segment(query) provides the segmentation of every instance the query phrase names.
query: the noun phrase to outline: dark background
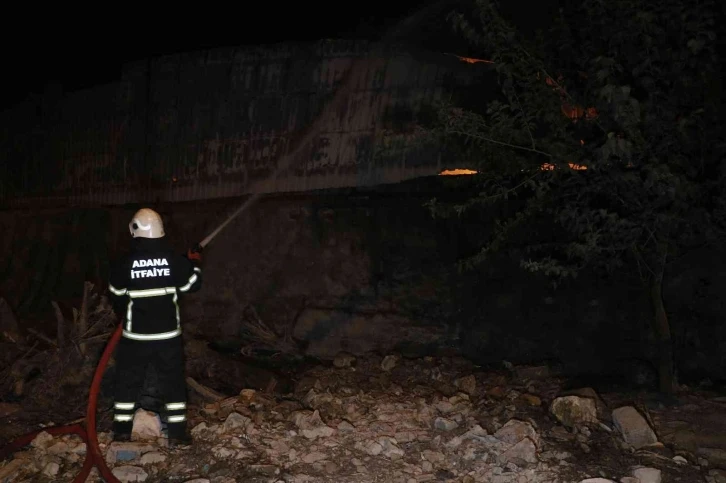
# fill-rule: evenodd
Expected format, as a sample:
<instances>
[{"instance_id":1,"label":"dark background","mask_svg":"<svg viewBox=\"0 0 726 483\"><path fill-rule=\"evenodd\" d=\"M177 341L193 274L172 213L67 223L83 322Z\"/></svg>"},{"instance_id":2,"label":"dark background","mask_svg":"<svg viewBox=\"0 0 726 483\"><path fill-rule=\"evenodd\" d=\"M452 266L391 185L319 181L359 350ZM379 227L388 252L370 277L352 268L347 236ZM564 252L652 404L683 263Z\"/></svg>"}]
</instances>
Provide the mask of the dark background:
<instances>
[{"instance_id":1,"label":"dark background","mask_svg":"<svg viewBox=\"0 0 726 483\"><path fill-rule=\"evenodd\" d=\"M207 3L161 11L156 7L129 7L125 4L98 4L94 7L72 11L67 9L51 10L46 7L21 7L25 10L6 11L4 28L0 32L4 68L3 87L0 91L0 110L47 91L54 93L68 92L114 81L120 77L124 63L167 54L220 47L263 44L292 41L313 41L329 38L359 38L378 40L388 28L426 3L407 0L399 0L394 2L328 3L291 2L284 7L276 2L242 3L232 9ZM424 48L468 55L467 47L451 30L443 14L428 19L406 41ZM514 16L517 23L529 31L557 10L557 1L531 2L521 0L503 3L506 12ZM469 2L453 0L445 11L461 8Z\"/></svg>"}]
</instances>

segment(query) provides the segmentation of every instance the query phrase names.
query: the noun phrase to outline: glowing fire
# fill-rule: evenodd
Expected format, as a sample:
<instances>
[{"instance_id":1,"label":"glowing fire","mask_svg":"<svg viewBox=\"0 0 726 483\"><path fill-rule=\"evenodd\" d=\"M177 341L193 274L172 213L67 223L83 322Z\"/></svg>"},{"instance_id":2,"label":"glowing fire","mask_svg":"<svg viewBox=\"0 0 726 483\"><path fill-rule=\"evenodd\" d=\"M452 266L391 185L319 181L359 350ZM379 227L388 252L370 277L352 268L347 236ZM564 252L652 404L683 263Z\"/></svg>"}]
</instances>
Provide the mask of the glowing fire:
<instances>
[{"instance_id":1,"label":"glowing fire","mask_svg":"<svg viewBox=\"0 0 726 483\"><path fill-rule=\"evenodd\" d=\"M479 173L475 170L465 169L460 169L456 168L458 169L446 170L442 171L439 175L471 175Z\"/></svg>"},{"instance_id":2,"label":"glowing fire","mask_svg":"<svg viewBox=\"0 0 726 483\"><path fill-rule=\"evenodd\" d=\"M569 167L574 170L588 170L587 166L581 165L574 163L568 163ZM555 166L554 165L549 163L546 163L542 165L540 169L543 171L547 171L554 170Z\"/></svg>"}]
</instances>

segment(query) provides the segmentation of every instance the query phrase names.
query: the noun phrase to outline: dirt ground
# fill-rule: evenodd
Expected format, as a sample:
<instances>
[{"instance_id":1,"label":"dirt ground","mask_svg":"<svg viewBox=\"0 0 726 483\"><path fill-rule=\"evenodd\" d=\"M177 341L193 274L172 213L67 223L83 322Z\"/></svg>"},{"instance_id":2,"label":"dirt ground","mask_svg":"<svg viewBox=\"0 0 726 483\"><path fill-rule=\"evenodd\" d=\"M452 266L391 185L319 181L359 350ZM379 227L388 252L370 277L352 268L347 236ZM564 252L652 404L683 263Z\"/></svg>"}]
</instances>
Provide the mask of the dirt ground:
<instances>
[{"instance_id":1,"label":"dirt ground","mask_svg":"<svg viewBox=\"0 0 726 483\"><path fill-rule=\"evenodd\" d=\"M187 343L187 368L192 380L188 416L195 444L187 448L167 449L163 437L148 444L130 443L129 447L110 442L112 366L105 377L98 413L101 448L120 481L172 482L417 482L432 481L465 482L579 482L591 477L614 481L640 474L641 479L621 481L647 483L643 471L660 471L660 482L723 482L726 475L726 395L701 388L682 387L675 396L666 398L647 391L583 392L597 399L597 419L565 424L552 408L553 401L565 393L569 383L548 366L482 368L458 357L405 358L395 354L340 355L333 361L276 360L254 365L247 358L218 353L199 340ZM12 355L13 362L2 373L3 392L0 407L0 448L17 436L45 427L83 419L94 360L103 348L102 339L87 342L85 358L76 350L61 351L51 348ZM42 437L0 464L0 482L71 481L83 462L84 445L76 436ZM633 406L654 431L658 442L635 448L614 421L612 410L625 406ZM152 413L138 413L136 423L159 421ZM88 481L101 481L95 472ZM589 398L577 396L578 404Z\"/></svg>"}]
</instances>

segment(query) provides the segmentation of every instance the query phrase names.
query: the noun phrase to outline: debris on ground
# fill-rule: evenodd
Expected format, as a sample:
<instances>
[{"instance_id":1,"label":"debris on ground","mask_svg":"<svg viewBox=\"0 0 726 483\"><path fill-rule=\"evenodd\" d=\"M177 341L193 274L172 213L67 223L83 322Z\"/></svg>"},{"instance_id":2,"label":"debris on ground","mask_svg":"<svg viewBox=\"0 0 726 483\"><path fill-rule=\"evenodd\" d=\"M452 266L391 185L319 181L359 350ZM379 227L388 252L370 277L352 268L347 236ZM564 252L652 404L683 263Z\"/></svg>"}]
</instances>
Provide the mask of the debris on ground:
<instances>
[{"instance_id":1,"label":"debris on ground","mask_svg":"<svg viewBox=\"0 0 726 483\"><path fill-rule=\"evenodd\" d=\"M562 380L549 373L525 367L508 370L484 370L463 359L450 357L410 359L395 354L358 356L342 353L333 363L317 365L298 374L292 391L281 395L243 387L236 396L210 402L196 395L190 402L189 414L193 445L169 450L160 434L161 426L156 415L139 409L139 434L146 436L146 441L112 442L110 432L100 432L100 447L115 476L121 481L208 483L260 482L392 482L591 483L726 482L726 443L723 436L699 439L697 417L705 408L719 420L710 430L724 427L726 404L691 393L681 396L679 405L669 406L643 397L627 400L623 394L598 394L590 388L566 391ZM0 466L0 482L71 481L83 463L86 446L75 434L57 437L41 432L33 443ZM88 481L102 481L95 469Z\"/></svg>"}]
</instances>

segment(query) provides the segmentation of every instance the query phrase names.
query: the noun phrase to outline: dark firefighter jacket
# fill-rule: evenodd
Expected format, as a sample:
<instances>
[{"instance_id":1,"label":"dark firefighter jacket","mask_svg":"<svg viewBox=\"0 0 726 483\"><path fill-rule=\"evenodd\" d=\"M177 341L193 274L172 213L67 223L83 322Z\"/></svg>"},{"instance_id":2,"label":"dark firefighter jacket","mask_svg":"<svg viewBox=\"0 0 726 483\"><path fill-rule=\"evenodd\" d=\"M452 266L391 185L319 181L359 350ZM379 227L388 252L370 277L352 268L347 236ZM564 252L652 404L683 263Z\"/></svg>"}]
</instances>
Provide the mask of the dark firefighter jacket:
<instances>
[{"instance_id":1,"label":"dark firefighter jacket","mask_svg":"<svg viewBox=\"0 0 726 483\"><path fill-rule=\"evenodd\" d=\"M181 335L181 325L178 302L180 294L195 292L201 287L202 276L201 269L197 267L187 258L172 251L164 238L156 239L137 238L132 240L132 246L129 253L115 262L110 269L109 290L114 308L123 318L123 337L140 341L169 339Z\"/></svg>"}]
</instances>

